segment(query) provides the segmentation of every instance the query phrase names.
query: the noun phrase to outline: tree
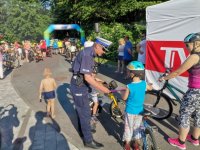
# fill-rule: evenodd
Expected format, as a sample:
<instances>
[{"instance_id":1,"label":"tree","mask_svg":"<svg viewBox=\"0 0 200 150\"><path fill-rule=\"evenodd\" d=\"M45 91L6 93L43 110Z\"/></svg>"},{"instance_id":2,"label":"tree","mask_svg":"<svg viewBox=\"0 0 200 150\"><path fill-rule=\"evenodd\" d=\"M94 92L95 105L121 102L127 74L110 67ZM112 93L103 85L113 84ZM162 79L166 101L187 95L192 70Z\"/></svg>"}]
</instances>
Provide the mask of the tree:
<instances>
[{"instance_id":1,"label":"tree","mask_svg":"<svg viewBox=\"0 0 200 150\"><path fill-rule=\"evenodd\" d=\"M5 38L10 41L27 39L36 40L43 37L43 33L44 31L48 26L51 22L51 20L49 12L43 8L41 4L37 2L32 2L13 0L1 0L0 7L0 11L4 12L0 17L4 19L0 21L0 32L4 34Z\"/></svg>"}]
</instances>

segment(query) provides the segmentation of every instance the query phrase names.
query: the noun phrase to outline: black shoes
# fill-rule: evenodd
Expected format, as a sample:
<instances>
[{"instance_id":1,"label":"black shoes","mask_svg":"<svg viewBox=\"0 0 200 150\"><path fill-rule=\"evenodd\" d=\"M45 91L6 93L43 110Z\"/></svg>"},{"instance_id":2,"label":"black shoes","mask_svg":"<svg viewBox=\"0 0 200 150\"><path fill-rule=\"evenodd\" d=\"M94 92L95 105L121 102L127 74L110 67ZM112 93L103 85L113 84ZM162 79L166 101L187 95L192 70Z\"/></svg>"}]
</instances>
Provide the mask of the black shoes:
<instances>
[{"instance_id":1,"label":"black shoes","mask_svg":"<svg viewBox=\"0 0 200 150\"><path fill-rule=\"evenodd\" d=\"M89 143L85 143L85 145L84 143L85 147L93 148L94 149L98 149L104 147L104 145L95 141L94 139L93 141Z\"/></svg>"}]
</instances>

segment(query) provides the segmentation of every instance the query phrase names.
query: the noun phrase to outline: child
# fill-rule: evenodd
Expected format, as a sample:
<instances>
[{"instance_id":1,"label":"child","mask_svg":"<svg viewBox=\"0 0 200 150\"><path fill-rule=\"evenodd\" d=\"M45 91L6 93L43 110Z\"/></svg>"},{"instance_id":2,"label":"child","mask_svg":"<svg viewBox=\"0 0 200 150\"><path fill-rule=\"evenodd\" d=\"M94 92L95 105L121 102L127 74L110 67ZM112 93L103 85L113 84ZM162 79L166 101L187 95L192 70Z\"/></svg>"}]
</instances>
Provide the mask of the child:
<instances>
[{"instance_id":1,"label":"child","mask_svg":"<svg viewBox=\"0 0 200 150\"><path fill-rule=\"evenodd\" d=\"M42 95L43 92L44 99L47 101L47 116L52 116L50 117L55 118L54 106L55 100L55 90L57 86L54 78L51 77L52 74L50 69L49 68L45 68L43 74L45 78L41 81L39 93L39 98L41 101Z\"/></svg>"},{"instance_id":2,"label":"child","mask_svg":"<svg viewBox=\"0 0 200 150\"><path fill-rule=\"evenodd\" d=\"M140 132L140 126L142 122L142 114L144 109L143 107L145 96L145 92L146 90L150 90L153 88L149 85L147 85L147 84L143 79L142 81L144 74L144 67L142 63L137 61L133 61L128 64L127 69L130 70L130 77L132 78L132 82L129 84L128 84L125 92L123 96L122 97L123 100L126 100L125 117L125 123L123 139L125 141L125 145L124 149L126 150L130 150L130 142L133 136L135 141L133 147L134 150L139 150L139 142L141 137Z\"/></svg>"},{"instance_id":3,"label":"child","mask_svg":"<svg viewBox=\"0 0 200 150\"><path fill-rule=\"evenodd\" d=\"M117 42L119 43L118 52L118 66L116 72L115 70L116 73L120 72L121 74L123 74L124 66L123 55L124 57L124 50L125 42L123 38L122 38ZM121 72L120 71L120 65L121 67Z\"/></svg>"},{"instance_id":4,"label":"child","mask_svg":"<svg viewBox=\"0 0 200 150\"><path fill-rule=\"evenodd\" d=\"M98 121L97 116L96 118L97 114L97 110L99 105L98 96L99 93L97 92L95 88L91 87L91 89L90 96L94 103L92 111L92 121L96 121L94 122ZM98 82L100 83L98 84L103 84L101 83L105 82L100 79L95 77L97 73L97 68L94 67L92 75L94 79Z\"/></svg>"}]
</instances>

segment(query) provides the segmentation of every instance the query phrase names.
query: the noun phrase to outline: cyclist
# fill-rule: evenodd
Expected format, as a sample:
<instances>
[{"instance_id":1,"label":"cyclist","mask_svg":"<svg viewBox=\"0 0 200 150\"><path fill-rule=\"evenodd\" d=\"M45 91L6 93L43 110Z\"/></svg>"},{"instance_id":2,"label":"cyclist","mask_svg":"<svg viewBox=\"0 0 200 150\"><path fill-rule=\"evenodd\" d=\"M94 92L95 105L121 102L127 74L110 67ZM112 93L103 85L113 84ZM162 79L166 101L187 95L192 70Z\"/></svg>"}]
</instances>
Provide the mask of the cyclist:
<instances>
[{"instance_id":1,"label":"cyclist","mask_svg":"<svg viewBox=\"0 0 200 150\"><path fill-rule=\"evenodd\" d=\"M125 92L123 96L122 97L123 100L126 100L125 117L125 123L124 130L123 141L125 141L125 145L124 149L126 150L130 150L130 142L132 138L133 134L134 135L134 139L135 141L133 146L135 150L139 150L139 143L141 136L140 132L140 128L142 121L143 116L140 114L142 114L144 110L143 103L144 105L145 95L145 91L148 90L152 90L152 86L147 84L143 79L144 77L144 67L142 63L138 61L133 61L128 64L127 68L130 72L130 77L132 78L132 82L129 84L128 84Z\"/></svg>"},{"instance_id":2,"label":"cyclist","mask_svg":"<svg viewBox=\"0 0 200 150\"><path fill-rule=\"evenodd\" d=\"M192 33L185 37L184 42L190 54L190 55L180 67L176 70L172 72L168 75L159 79L160 81L167 80L174 78L186 71L190 72L189 73L189 78L188 89L184 96L183 97L180 108L179 113L180 113L179 126L179 134L178 138L168 138L168 142L173 146L175 146L179 148L180 149L186 149L185 141L187 140L193 144L193 145L197 146L199 145L200 127L200 33ZM191 135L188 135L190 128L190 118L193 113L194 115L194 127L193 131Z\"/></svg>"}]
</instances>

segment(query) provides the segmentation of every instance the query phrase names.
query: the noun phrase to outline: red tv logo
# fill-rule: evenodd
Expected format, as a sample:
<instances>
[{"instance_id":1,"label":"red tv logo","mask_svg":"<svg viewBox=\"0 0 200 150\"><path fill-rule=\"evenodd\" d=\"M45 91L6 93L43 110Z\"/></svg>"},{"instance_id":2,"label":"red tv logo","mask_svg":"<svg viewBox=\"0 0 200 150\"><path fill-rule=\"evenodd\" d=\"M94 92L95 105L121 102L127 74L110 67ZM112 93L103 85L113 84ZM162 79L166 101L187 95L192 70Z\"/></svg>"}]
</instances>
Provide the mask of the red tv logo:
<instances>
[{"instance_id":1,"label":"red tv logo","mask_svg":"<svg viewBox=\"0 0 200 150\"><path fill-rule=\"evenodd\" d=\"M189 54L185 47L184 43L181 41L147 41L147 45L146 62L146 69L154 71L163 72L164 72L166 68L173 68L173 70L177 69L185 60ZM184 76L188 76L187 73L185 73L181 75Z\"/></svg>"},{"instance_id":2,"label":"red tv logo","mask_svg":"<svg viewBox=\"0 0 200 150\"><path fill-rule=\"evenodd\" d=\"M179 57L181 62L181 64L185 61L186 57L185 52L184 54L184 49L182 48L166 47L162 47L159 49L165 51L165 57L164 61L165 59L164 63L166 68L174 68L174 61L176 61L175 58Z\"/></svg>"}]
</instances>

